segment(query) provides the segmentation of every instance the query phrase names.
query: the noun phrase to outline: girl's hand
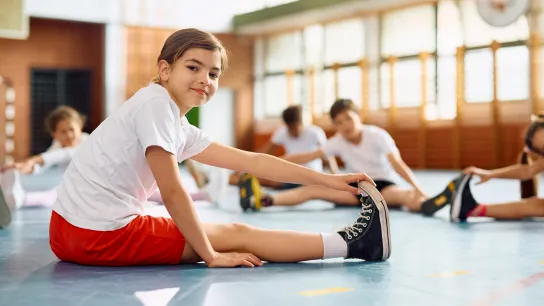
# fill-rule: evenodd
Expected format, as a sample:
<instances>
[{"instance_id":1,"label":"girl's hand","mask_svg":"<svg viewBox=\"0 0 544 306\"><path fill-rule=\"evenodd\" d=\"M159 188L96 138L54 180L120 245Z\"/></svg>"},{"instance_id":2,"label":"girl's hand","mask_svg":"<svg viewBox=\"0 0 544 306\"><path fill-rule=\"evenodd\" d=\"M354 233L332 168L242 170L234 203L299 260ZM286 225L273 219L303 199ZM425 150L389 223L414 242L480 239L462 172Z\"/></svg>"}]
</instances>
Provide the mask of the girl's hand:
<instances>
[{"instance_id":1,"label":"girl's hand","mask_svg":"<svg viewBox=\"0 0 544 306\"><path fill-rule=\"evenodd\" d=\"M263 264L261 260L254 255L250 253L237 253L233 252L229 253L219 253L218 251L215 255L213 260L209 263L207 263L208 266L214 268L227 267L248 266L246 267L262 266Z\"/></svg>"},{"instance_id":2,"label":"girl's hand","mask_svg":"<svg viewBox=\"0 0 544 306\"><path fill-rule=\"evenodd\" d=\"M484 183L493 178L492 175L491 171L478 168L474 167L469 167L463 170L464 175L465 174L470 174L478 176L481 180L476 185Z\"/></svg>"},{"instance_id":3,"label":"girl's hand","mask_svg":"<svg viewBox=\"0 0 544 306\"><path fill-rule=\"evenodd\" d=\"M338 190L346 191L355 194L359 194L359 189L348 184L361 181L366 181L370 183L375 186L375 182L365 173L358 173L356 174L338 174L336 175L326 174L327 177L324 185L331 188Z\"/></svg>"}]
</instances>

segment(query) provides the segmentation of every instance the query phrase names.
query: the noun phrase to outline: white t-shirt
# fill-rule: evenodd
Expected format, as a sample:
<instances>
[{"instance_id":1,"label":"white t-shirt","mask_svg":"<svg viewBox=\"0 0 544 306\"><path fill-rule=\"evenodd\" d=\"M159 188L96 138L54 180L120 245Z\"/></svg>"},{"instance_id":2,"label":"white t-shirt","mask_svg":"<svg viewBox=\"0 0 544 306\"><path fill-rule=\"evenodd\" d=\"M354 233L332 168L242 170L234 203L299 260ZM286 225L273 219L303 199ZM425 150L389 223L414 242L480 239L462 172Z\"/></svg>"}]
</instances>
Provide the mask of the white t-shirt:
<instances>
[{"instance_id":1,"label":"white t-shirt","mask_svg":"<svg viewBox=\"0 0 544 306\"><path fill-rule=\"evenodd\" d=\"M151 146L158 146L175 155L179 162L198 154L210 145L211 141L205 133L190 124L185 117L180 118L180 110L170 97L166 89L156 84L152 84L141 89L111 116L101 123L88 139L79 149L65 173L63 181L58 189L58 199L52 208L72 225L82 228L101 231L108 231L122 228L138 215L142 215L146 201L157 189L157 184L145 157L146 149Z\"/></svg>"},{"instance_id":2,"label":"white t-shirt","mask_svg":"<svg viewBox=\"0 0 544 306\"><path fill-rule=\"evenodd\" d=\"M82 146L89 137L89 133L82 133L79 144L77 146L69 147L62 147L58 141L54 140L51 146L44 153L40 154L44 162L44 166L35 168L35 173L40 169L46 168L54 166L67 167L71 161L74 155L78 148Z\"/></svg>"},{"instance_id":3,"label":"white t-shirt","mask_svg":"<svg viewBox=\"0 0 544 306\"><path fill-rule=\"evenodd\" d=\"M324 131L320 128L314 125L307 126L304 126L302 131L298 138L292 137L289 133L288 128L284 126L276 130L271 139L271 142L284 146L285 150L287 154L293 154L304 153L320 149L326 142L327 138ZM323 164L321 159L315 159L305 164L305 166L319 172L323 172Z\"/></svg>"},{"instance_id":4,"label":"white t-shirt","mask_svg":"<svg viewBox=\"0 0 544 306\"><path fill-rule=\"evenodd\" d=\"M341 158L345 164L347 171L353 173L365 173L375 180L384 180L395 181L395 172L388 160L387 156L390 152L398 155L399 151L389 133L380 127L368 125L363 125L362 130L362 141L358 144L354 144L348 141L338 133L329 139L323 148L324 154L337 156Z\"/></svg>"}]
</instances>

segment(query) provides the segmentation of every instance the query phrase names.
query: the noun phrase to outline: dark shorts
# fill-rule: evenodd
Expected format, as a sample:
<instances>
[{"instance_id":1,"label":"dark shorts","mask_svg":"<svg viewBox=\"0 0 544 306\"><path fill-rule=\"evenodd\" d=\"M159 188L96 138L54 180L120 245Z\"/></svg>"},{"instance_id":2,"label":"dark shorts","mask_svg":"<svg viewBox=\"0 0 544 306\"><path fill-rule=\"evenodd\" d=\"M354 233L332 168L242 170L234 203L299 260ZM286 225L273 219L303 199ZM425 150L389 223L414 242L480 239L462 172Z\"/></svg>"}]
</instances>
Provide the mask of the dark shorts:
<instances>
[{"instance_id":1,"label":"dark shorts","mask_svg":"<svg viewBox=\"0 0 544 306\"><path fill-rule=\"evenodd\" d=\"M395 183L387 180L377 180L373 181L376 183L376 189L380 192L387 187L395 185Z\"/></svg>"},{"instance_id":2,"label":"dark shorts","mask_svg":"<svg viewBox=\"0 0 544 306\"><path fill-rule=\"evenodd\" d=\"M297 188L303 186L299 184L288 183L284 183L281 188L281 190L284 190Z\"/></svg>"},{"instance_id":3,"label":"dark shorts","mask_svg":"<svg viewBox=\"0 0 544 306\"><path fill-rule=\"evenodd\" d=\"M395 183L387 180L374 180L374 181L376 184L376 189L381 193L383 189L387 188L387 187L396 185ZM336 206L348 206L345 204L339 203L335 203ZM355 195L355 196L359 202L361 198L361 195ZM351 206L353 205L348 205Z\"/></svg>"}]
</instances>

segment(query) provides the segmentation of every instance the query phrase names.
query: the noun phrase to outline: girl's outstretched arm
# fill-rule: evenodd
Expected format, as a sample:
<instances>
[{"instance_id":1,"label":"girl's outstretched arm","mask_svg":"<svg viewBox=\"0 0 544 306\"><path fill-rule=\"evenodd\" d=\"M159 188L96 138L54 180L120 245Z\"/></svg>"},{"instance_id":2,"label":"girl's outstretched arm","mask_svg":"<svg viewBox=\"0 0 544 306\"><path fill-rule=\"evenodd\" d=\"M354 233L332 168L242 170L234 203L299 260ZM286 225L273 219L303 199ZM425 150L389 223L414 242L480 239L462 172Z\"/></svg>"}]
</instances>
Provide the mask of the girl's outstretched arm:
<instances>
[{"instance_id":1,"label":"girl's outstretched arm","mask_svg":"<svg viewBox=\"0 0 544 306\"><path fill-rule=\"evenodd\" d=\"M250 152L237 149L214 142L207 148L192 158L198 161L213 166L250 173L258 177L280 182L301 184L306 185L320 185L350 192L354 194L358 194L358 188L349 185L349 183L365 180L375 184L366 174L362 173L356 174L334 175L318 172L273 156L264 154Z\"/></svg>"}]
</instances>

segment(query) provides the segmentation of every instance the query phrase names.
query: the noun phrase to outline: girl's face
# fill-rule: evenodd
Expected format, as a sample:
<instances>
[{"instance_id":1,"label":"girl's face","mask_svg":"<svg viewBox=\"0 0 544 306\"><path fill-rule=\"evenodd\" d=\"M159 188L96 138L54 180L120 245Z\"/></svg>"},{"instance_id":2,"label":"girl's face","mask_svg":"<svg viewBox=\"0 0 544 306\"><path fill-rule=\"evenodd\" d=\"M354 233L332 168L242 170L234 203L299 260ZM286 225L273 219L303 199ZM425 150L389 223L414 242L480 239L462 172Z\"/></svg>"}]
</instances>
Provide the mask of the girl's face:
<instances>
[{"instance_id":1,"label":"girl's face","mask_svg":"<svg viewBox=\"0 0 544 306\"><path fill-rule=\"evenodd\" d=\"M533 152L536 153L542 157L544 156L544 128L537 128L531 140L531 145L528 149Z\"/></svg>"},{"instance_id":2,"label":"girl's face","mask_svg":"<svg viewBox=\"0 0 544 306\"><path fill-rule=\"evenodd\" d=\"M204 104L210 100L217 90L221 71L221 56L219 51L214 51L198 48L193 48L186 51L173 65L169 65L166 61L160 61L159 66L159 73L162 85L168 90L172 98L180 108L184 116L190 109Z\"/></svg>"},{"instance_id":3,"label":"girl's face","mask_svg":"<svg viewBox=\"0 0 544 306\"><path fill-rule=\"evenodd\" d=\"M75 120L71 119L65 119L58 122L52 135L52 137L60 143L62 147L70 147L74 146L78 144L82 133L82 129L80 123Z\"/></svg>"}]
</instances>

